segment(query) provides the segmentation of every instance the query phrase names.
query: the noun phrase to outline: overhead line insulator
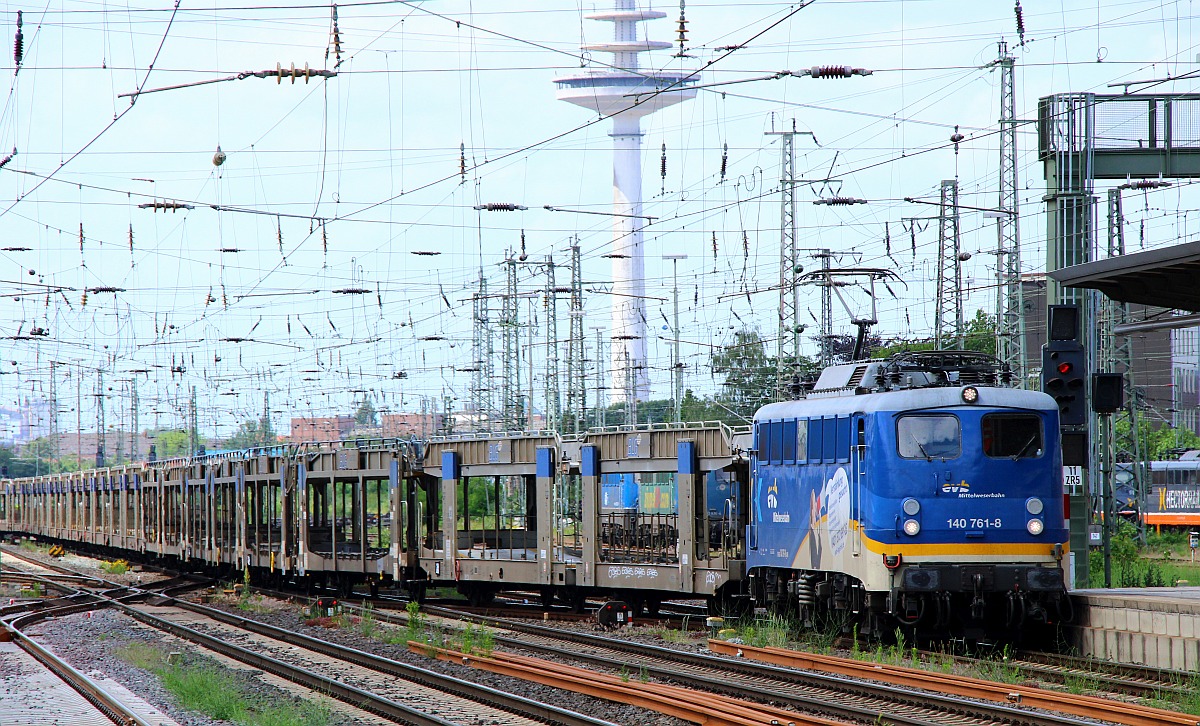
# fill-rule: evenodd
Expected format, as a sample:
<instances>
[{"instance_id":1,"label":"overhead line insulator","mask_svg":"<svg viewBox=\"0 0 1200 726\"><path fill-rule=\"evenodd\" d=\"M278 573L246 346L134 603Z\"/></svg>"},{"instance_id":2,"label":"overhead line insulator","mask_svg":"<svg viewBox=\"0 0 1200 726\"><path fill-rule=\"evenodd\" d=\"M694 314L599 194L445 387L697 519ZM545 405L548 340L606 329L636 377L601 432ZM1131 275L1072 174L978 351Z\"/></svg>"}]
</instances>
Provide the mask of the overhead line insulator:
<instances>
[{"instance_id":1,"label":"overhead line insulator","mask_svg":"<svg viewBox=\"0 0 1200 726\"><path fill-rule=\"evenodd\" d=\"M866 76L874 74L872 70L863 68L856 68L849 66L826 65L824 66L814 66L808 69L792 73L792 75L809 76L813 78L848 78L854 76Z\"/></svg>"},{"instance_id":2,"label":"overhead line insulator","mask_svg":"<svg viewBox=\"0 0 1200 726\"><path fill-rule=\"evenodd\" d=\"M528 207L513 203L507 203L493 202L474 206L474 209L480 211L525 211Z\"/></svg>"},{"instance_id":3,"label":"overhead line insulator","mask_svg":"<svg viewBox=\"0 0 1200 726\"><path fill-rule=\"evenodd\" d=\"M859 198L836 196L829 198L814 200L813 205L843 206L849 206L859 204L867 204L868 200Z\"/></svg>"},{"instance_id":4,"label":"overhead line insulator","mask_svg":"<svg viewBox=\"0 0 1200 726\"><path fill-rule=\"evenodd\" d=\"M162 210L166 210L175 211L181 209L189 210L194 209L193 205L176 202L158 201L140 204L137 206L142 209L151 209L155 211Z\"/></svg>"},{"instance_id":5,"label":"overhead line insulator","mask_svg":"<svg viewBox=\"0 0 1200 726\"><path fill-rule=\"evenodd\" d=\"M294 63L291 63L288 69L284 70L281 63L277 63L275 71L266 71L262 72L263 77L274 76L277 78L277 85L282 83L282 79L289 76L293 85L298 77L303 78L307 84L309 79L314 76L327 78L336 76L336 71L310 69L306 62L302 69L297 69Z\"/></svg>"},{"instance_id":6,"label":"overhead line insulator","mask_svg":"<svg viewBox=\"0 0 1200 726\"><path fill-rule=\"evenodd\" d=\"M14 61L15 69L14 74L18 71L23 59L23 35L22 28L23 24L22 11L18 10L16 18L16 31L14 39Z\"/></svg>"}]
</instances>

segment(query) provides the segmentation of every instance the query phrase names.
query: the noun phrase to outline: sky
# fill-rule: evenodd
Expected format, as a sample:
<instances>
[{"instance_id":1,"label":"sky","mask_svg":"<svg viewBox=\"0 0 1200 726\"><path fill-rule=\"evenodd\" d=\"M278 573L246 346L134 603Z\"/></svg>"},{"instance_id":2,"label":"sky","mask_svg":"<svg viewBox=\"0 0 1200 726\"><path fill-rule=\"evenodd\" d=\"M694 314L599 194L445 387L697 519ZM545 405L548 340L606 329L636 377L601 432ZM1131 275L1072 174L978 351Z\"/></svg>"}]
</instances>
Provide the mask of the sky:
<instances>
[{"instance_id":1,"label":"sky","mask_svg":"<svg viewBox=\"0 0 1200 726\"><path fill-rule=\"evenodd\" d=\"M266 393L274 426L285 431L292 417L350 413L363 398L392 413L467 406L472 373L472 297L485 277L500 375L498 313L506 258L523 250L532 264L521 267L523 366L533 362L535 408L543 406L546 258L556 263L556 285L569 282L568 249L576 240L582 252L587 358L609 329L611 225L611 122L554 98L553 78L611 60L578 48L610 37L612 25L584 18L608 3L466 1L247 4L171 2L6 2L3 24L15 41L20 15L21 59L7 58L8 85L0 125L0 204L0 407L57 396L60 431L94 430L101 401L107 427L129 429L135 394L139 428L185 427L190 391L195 386L200 429L218 438L262 414ZM936 202L942 180L958 179L961 205L987 209L998 204L999 40L1017 57L1018 154L1023 271L1045 271L1044 181L1036 150L1036 100L1054 92L1120 93L1109 84L1180 76L1200 70L1200 4L1148 1L1024 2L1022 38L1011 3L890 0L719 3L687 2L685 48L642 55L643 66L698 70L699 95L643 120L646 283L653 397L669 398L671 340L680 339L685 387L705 396L720 389L708 356L741 329L758 329L773 354L778 318L780 158L778 130L795 125L798 178L830 181L799 185L798 237L806 269L820 267L808 250L830 248L838 266L887 267L902 279L878 292L878 334L887 339L926 339L932 326L937 233L935 206L904 201L908 197ZM1131 251L1191 240L1199 223L1195 191L1183 181L1163 190L1126 194L1127 239ZM995 306L996 227L978 211L962 211L966 317ZM852 333L850 318L870 311L864 289L849 287L834 309L835 332ZM640 26L652 39L674 41L680 4L642 2L669 17ZM834 80L780 74L822 64L870 68L872 75ZM803 352L813 355L819 292L805 287L800 311L811 318ZM679 254L680 330L672 331L672 263L662 257ZM1194 92L1194 79L1157 83L1155 92ZM833 195L869 202L844 208L810 203ZM568 336L567 300L559 296L558 341ZM300 69L300 79L260 77L278 66ZM477 211L494 202L527 207L509 212ZM302 78L304 66L330 75Z\"/></svg>"}]
</instances>

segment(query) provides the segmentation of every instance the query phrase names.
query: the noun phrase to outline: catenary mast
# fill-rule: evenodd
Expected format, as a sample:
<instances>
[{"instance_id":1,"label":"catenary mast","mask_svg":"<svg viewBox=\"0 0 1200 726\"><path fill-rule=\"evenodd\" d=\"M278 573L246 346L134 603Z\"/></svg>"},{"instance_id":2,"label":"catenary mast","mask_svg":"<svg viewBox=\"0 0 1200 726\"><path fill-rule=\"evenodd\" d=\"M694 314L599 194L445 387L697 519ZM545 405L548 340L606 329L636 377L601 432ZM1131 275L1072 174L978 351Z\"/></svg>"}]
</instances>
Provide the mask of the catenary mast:
<instances>
[{"instance_id":1,"label":"catenary mast","mask_svg":"<svg viewBox=\"0 0 1200 726\"><path fill-rule=\"evenodd\" d=\"M611 65L589 68L556 79L557 98L592 110L612 120L614 202L613 211L611 347L612 380L618 383L609 387L611 403L625 399L628 379L636 400L648 400L649 386L642 226L647 222L642 215L642 136L639 119L666 107L695 97L695 77L689 71L642 69L638 66L640 53L670 48L672 44L638 37L638 22L666 17L666 13L639 9L635 0L618 0L612 10L588 14L588 19L614 23L614 35L612 41L584 45L582 51L612 53Z\"/></svg>"}]
</instances>

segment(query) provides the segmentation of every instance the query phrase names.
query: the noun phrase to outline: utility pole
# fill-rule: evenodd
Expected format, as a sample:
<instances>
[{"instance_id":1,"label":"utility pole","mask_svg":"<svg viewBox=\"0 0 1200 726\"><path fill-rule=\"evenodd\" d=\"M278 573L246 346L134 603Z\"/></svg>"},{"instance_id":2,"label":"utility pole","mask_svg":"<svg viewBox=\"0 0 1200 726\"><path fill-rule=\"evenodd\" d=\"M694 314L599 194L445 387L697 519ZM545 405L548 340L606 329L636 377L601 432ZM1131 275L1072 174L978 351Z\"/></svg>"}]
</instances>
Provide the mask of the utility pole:
<instances>
[{"instance_id":1,"label":"utility pole","mask_svg":"<svg viewBox=\"0 0 1200 726\"><path fill-rule=\"evenodd\" d=\"M130 405L131 423L130 446L130 460L136 462L140 457L140 450L138 437L139 429L139 401L136 377L136 373L130 380Z\"/></svg>"},{"instance_id":2,"label":"utility pole","mask_svg":"<svg viewBox=\"0 0 1200 726\"><path fill-rule=\"evenodd\" d=\"M528 418L524 423L525 430L534 431L534 414L533 397L535 377L534 370L534 357L532 353L534 346L536 327L536 307L532 296L529 300L529 318L530 322L527 335L528 383L523 389L527 394L525 410Z\"/></svg>"},{"instance_id":3,"label":"utility pole","mask_svg":"<svg viewBox=\"0 0 1200 726\"><path fill-rule=\"evenodd\" d=\"M1124 395L1125 409L1124 414L1129 422L1129 440L1120 442L1113 438L1116 459L1131 462L1132 482L1139 501L1144 501L1148 479L1148 466L1140 435L1140 418L1138 389L1135 383L1135 371L1133 363L1132 339L1130 335L1120 336L1112 335L1112 328L1130 321L1129 304L1119 303L1105 297L1102 302L1106 315L1110 320L1109 335L1101 336L1101 341L1109 352L1114 367L1107 369L1124 374ZM1127 186L1122 185L1108 191L1108 258L1114 258L1125 255L1124 224L1122 193ZM1139 517L1140 535L1144 542L1145 522ZM1143 186L1155 182L1142 181L1130 183L1130 187Z\"/></svg>"},{"instance_id":4,"label":"utility pole","mask_svg":"<svg viewBox=\"0 0 1200 726\"><path fill-rule=\"evenodd\" d=\"M51 449L50 456L56 460L59 456L59 436L58 413L58 402L56 388L56 368L59 364L54 361L50 361L50 418L49 422L50 428Z\"/></svg>"},{"instance_id":5,"label":"utility pole","mask_svg":"<svg viewBox=\"0 0 1200 726\"><path fill-rule=\"evenodd\" d=\"M523 429L520 393L520 379L519 300L517 294L517 262L510 249L508 258L504 261L507 285L502 307L501 324L504 355L502 366L502 377L501 386L503 426L505 430L512 431Z\"/></svg>"},{"instance_id":6,"label":"utility pole","mask_svg":"<svg viewBox=\"0 0 1200 726\"><path fill-rule=\"evenodd\" d=\"M664 255L663 259L671 260L673 268L673 311L672 334L673 341L671 365L672 369L673 413L673 421L680 422L683 393L682 375L683 369L680 352L679 293L677 273L677 265L679 260L687 259L688 255L684 254L675 254L671 255Z\"/></svg>"},{"instance_id":7,"label":"utility pole","mask_svg":"<svg viewBox=\"0 0 1200 726\"><path fill-rule=\"evenodd\" d=\"M998 295L1003 294L1005 302L997 310L997 355L1002 363L1007 364L1019 388L1026 388L1028 384L1024 371L1026 356L1026 337L1022 275L1018 181L1014 57L1009 53L1006 41L999 41L998 58L994 63L1001 69L1000 133L999 196L996 220L998 236L997 269Z\"/></svg>"},{"instance_id":8,"label":"utility pole","mask_svg":"<svg viewBox=\"0 0 1200 726\"><path fill-rule=\"evenodd\" d=\"M480 267L478 289L473 298L472 374L470 398L474 416L473 431L490 431L495 424L493 417L493 399L491 391L493 380L492 345L492 335L490 321L490 308L486 279Z\"/></svg>"},{"instance_id":9,"label":"utility pole","mask_svg":"<svg viewBox=\"0 0 1200 726\"><path fill-rule=\"evenodd\" d=\"M82 364L77 367L76 385L77 399L76 411L77 417L76 432L77 430L76 461L79 469L83 470L82 457L82 390L83 382Z\"/></svg>"},{"instance_id":10,"label":"utility pole","mask_svg":"<svg viewBox=\"0 0 1200 726\"><path fill-rule=\"evenodd\" d=\"M558 431L561 423L561 393L559 385L559 364L557 330L557 288L555 284L555 265L551 256L547 256L545 265L546 271L546 283L544 304L546 349L545 360L545 398L546 402L545 421L545 428L552 431Z\"/></svg>"},{"instance_id":11,"label":"utility pole","mask_svg":"<svg viewBox=\"0 0 1200 726\"><path fill-rule=\"evenodd\" d=\"M605 328L595 327L595 356L596 362L595 381L597 394L596 415L596 426L605 427L607 406L603 401L602 392L605 387L605 367L606 353L603 334Z\"/></svg>"},{"instance_id":12,"label":"utility pole","mask_svg":"<svg viewBox=\"0 0 1200 726\"><path fill-rule=\"evenodd\" d=\"M963 333L962 286L960 250L958 191L958 180L943 180L941 186L939 229L938 270L934 327L935 331L935 348L942 349L951 337L949 327L953 318L953 335L955 348L961 350L964 346Z\"/></svg>"},{"instance_id":13,"label":"utility pole","mask_svg":"<svg viewBox=\"0 0 1200 726\"><path fill-rule=\"evenodd\" d=\"M797 256L796 223L797 213L794 138L798 133L811 133L797 131L794 117L791 130L765 132L769 136L780 136L781 166L780 182L781 200L778 331L777 336L776 384L777 392L781 397L786 397L799 355L798 295L796 284L796 277L799 267Z\"/></svg>"},{"instance_id":14,"label":"utility pole","mask_svg":"<svg viewBox=\"0 0 1200 726\"><path fill-rule=\"evenodd\" d=\"M189 455L194 456L198 453L200 447L198 427L198 414L197 393L196 386L191 386L190 393L188 418L189 432Z\"/></svg>"},{"instance_id":15,"label":"utility pole","mask_svg":"<svg viewBox=\"0 0 1200 726\"><path fill-rule=\"evenodd\" d=\"M442 434L448 436L454 434L454 423L452 409L452 403L454 399L446 393L445 389L443 389L441 398L442 420Z\"/></svg>"},{"instance_id":16,"label":"utility pole","mask_svg":"<svg viewBox=\"0 0 1200 726\"><path fill-rule=\"evenodd\" d=\"M270 416L269 391L263 391L263 410L262 419L260 423L260 435L262 438L262 445L268 445L273 444L273 426L271 425Z\"/></svg>"},{"instance_id":17,"label":"utility pole","mask_svg":"<svg viewBox=\"0 0 1200 726\"><path fill-rule=\"evenodd\" d=\"M832 283L821 285L820 347L820 359L823 368L832 364L832 339L833 335L832 312ZM830 249L821 249L813 256L821 261L822 279L829 281L829 274L831 267L832 254Z\"/></svg>"},{"instance_id":18,"label":"utility pole","mask_svg":"<svg viewBox=\"0 0 1200 726\"><path fill-rule=\"evenodd\" d=\"M585 417L586 405L586 376L584 346L584 328L583 289L581 267L581 250L577 237L570 248L571 258L571 273L569 323L569 338L567 364L566 416L569 420L564 428L578 434L582 429Z\"/></svg>"},{"instance_id":19,"label":"utility pole","mask_svg":"<svg viewBox=\"0 0 1200 726\"><path fill-rule=\"evenodd\" d=\"M105 431L104 388L104 373L103 368L99 368L97 374L97 387L96 391L97 413L97 439L95 459L97 469L105 467Z\"/></svg>"},{"instance_id":20,"label":"utility pole","mask_svg":"<svg viewBox=\"0 0 1200 726\"><path fill-rule=\"evenodd\" d=\"M124 438L122 434L122 430L125 422L124 416L124 412L120 406L118 406L118 418L115 433L115 441L114 464L119 465L123 458L124 450Z\"/></svg>"},{"instance_id":21,"label":"utility pole","mask_svg":"<svg viewBox=\"0 0 1200 726\"><path fill-rule=\"evenodd\" d=\"M624 364L623 368L624 378L623 382L625 406L625 424L629 426L637 425L636 396L636 385L637 377L631 364L629 352L626 348L624 355Z\"/></svg>"}]
</instances>

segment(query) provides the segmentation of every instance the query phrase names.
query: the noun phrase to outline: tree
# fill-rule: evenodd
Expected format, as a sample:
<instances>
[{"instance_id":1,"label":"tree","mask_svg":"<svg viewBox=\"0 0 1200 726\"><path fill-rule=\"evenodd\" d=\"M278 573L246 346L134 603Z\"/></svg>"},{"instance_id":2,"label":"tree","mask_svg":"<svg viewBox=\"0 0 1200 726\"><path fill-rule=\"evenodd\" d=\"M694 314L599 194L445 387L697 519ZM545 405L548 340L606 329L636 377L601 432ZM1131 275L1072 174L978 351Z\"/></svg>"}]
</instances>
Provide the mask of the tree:
<instances>
[{"instance_id":1,"label":"tree","mask_svg":"<svg viewBox=\"0 0 1200 726\"><path fill-rule=\"evenodd\" d=\"M995 317L988 315L981 309L976 311L975 316L965 324L964 337L964 348L967 350L996 355L996 333L997 327Z\"/></svg>"},{"instance_id":2,"label":"tree","mask_svg":"<svg viewBox=\"0 0 1200 726\"><path fill-rule=\"evenodd\" d=\"M370 399L364 396L354 415L355 423L361 426L378 426L377 410Z\"/></svg>"},{"instance_id":3,"label":"tree","mask_svg":"<svg viewBox=\"0 0 1200 726\"><path fill-rule=\"evenodd\" d=\"M973 317L964 323L964 349L996 356L996 322L995 317L987 314L979 308ZM896 338L888 341L886 345L871 343L872 358L887 358L894 354L904 352L934 350L935 345L932 339L910 340ZM954 347L954 341L943 342L950 347Z\"/></svg>"},{"instance_id":4,"label":"tree","mask_svg":"<svg viewBox=\"0 0 1200 726\"><path fill-rule=\"evenodd\" d=\"M252 420L241 423L238 429L225 443L225 447L231 449L244 449L272 445L275 441L275 435L271 428L269 420L257 421Z\"/></svg>"},{"instance_id":5,"label":"tree","mask_svg":"<svg viewBox=\"0 0 1200 726\"><path fill-rule=\"evenodd\" d=\"M1189 429L1174 427L1169 424L1152 422L1147 416L1143 415L1139 420L1139 435L1147 460L1165 460L1177 458L1178 453L1191 449L1200 449L1200 436ZM1115 437L1118 441L1129 440L1131 427L1127 417L1118 416L1114 423Z\"/></svg>"},{"instance_id":6,"label":"tree","mask_svg":"<svg viewBox=\"0 0 1200 726\"><path fill-rule=\"evenodd\" d=\"M857 340L857 335L840 334L831 336L825 343L829 348L831 361L836 364L841 363L848 363L854 360L854 351ZM883 344L879 335L868 332L865 342L865 349L868 356Z\"/></svg>"},{"instance_id":7,"label":"tree","mask_svg":"<svg viewBox=\"0 0 1200 726\"><path fill-rule=\"evenodd\" d=\"M159 431L154 435L157 457L162 458L168 458L189 455L189 433L185 430L179 429L177 430L165 430Z\"/></svg>"},{"instance_id":8,"label":"tree","mask_svg":"<svg viewBox=\"0 0 1200 726\"><path fill-rule=\"evenodd\" d=\"M691 389L686 389L681 404L681 417L683 421L708 421L721 420L725 418L710 397L698 398Z\"/></svg>"},{"instance_id":9,"label":"tree","mask_svg":"<svg viewBox=\"0 0 1200 726\"><path fill-rule=\"evenodd\" d=\"M725 375L721 393L716 396L715 401L725 412L720 418L741 425L752 419L754 413L759 407L776 399L776 371L775 360L766 354L766 346L756 330L745 330L735 331L733 343L715 351L711 358L712 371Z\"/></svg>"}]
</instances>

